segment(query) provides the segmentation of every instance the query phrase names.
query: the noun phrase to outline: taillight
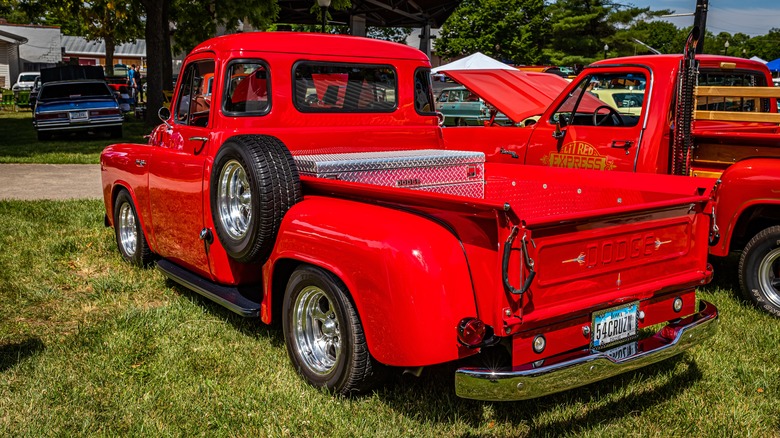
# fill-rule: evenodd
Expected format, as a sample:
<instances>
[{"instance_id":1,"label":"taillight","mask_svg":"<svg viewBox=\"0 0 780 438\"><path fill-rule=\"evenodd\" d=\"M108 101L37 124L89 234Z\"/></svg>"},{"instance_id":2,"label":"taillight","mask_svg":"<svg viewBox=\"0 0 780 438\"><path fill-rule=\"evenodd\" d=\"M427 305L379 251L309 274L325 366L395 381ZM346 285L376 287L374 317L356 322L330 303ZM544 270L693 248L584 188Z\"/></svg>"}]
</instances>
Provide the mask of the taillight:
<instances>
[{"instance_id":1,"label":"taillight","mask_svg":"<svg viewBox=\"0 0 780 438\"><path fill-rule=\"evenodd\" d=\"M487 331L486 326L481 320L474 318L463 318L458 325L458 338L460 342L467 346L472 347L476 346L482 343L485 337Z\"/></svg>"},{"instance_id":2,"label":"taillight","mask_svg":"<svg viewBox=\"0 0 780 438\"><path fill-rule=\"evenodd\" d=\"M67 119L67 114L65 113L39 113L35 115L36 120L44 120L63 119Z\"/></svg>"},{"instance_id":3,"label":"taillight","mask_svg":"<svg viewBox=\"0 0 780 438\"><path fill-rule=\"evenodd\" d=\"M88 114L92 117L97 116L104 116L117 115L121 114L119 109L102 109L100 110L90 110Z\"/></svg>"}]
</instances>

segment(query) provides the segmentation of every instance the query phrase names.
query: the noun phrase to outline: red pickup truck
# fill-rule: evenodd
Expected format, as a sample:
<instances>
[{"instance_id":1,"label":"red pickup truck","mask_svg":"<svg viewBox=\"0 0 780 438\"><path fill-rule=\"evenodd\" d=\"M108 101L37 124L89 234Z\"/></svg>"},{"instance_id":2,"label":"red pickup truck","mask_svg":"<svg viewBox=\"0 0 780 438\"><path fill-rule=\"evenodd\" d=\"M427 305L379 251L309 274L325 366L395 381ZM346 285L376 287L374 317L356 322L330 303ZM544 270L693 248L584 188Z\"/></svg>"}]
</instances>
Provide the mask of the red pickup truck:
<instances>
[{"instance_id":1,"label":"red pickup truck","mask_svg":"<svg viewBox=\"0 0 780 438\"><path fill-rule=\"evenodd\" d=\"M743 294L764 310L780 318L780 120L777 103L780 88L773 87L770 73L763 64L745 59L719 56L650 55L603 60L590 65L570 84L552 75L543 76L508 70L450 71L444 72L470 88L515 122L515 127L491 126L470 129L454 127L443 129L446 148L484 151L490 161L594 170L603 172L666 173L708 178L718 184L716 213L719 238L714 232L710 254L723 258L731 252L741 252L738 269Z\"/></svg>"},{"instance_id":2,"label":"red pickup truck","mask_svg":"<svg viewBox=\"0 0 780 438\"><path fill-rule=\"evenodd\" d=\"M501 349L508 361L488 368L460 368L456 375L456 393L464 398L512 400L536 397L593 382L679 354L714 334L718 310L696 297L694 288L712 279L706 251L712 221L709 182L667 175L624 175L502 164L480 152L444 150L434 106L428 59L418 50L391 43L355 37L293 33L247 33L210 39L197 47L185 60L169 111L161 109L162 124L152 134L148 144L109 145L100 156L107 225L114 226L118 249L125 260L143 266L153 262L168 277L239 314L281 324L291 363L309 384L343 394L368 390L383 373L397 368L410 370L478 355L486 349Z\"/></svg>"}]
</instances>

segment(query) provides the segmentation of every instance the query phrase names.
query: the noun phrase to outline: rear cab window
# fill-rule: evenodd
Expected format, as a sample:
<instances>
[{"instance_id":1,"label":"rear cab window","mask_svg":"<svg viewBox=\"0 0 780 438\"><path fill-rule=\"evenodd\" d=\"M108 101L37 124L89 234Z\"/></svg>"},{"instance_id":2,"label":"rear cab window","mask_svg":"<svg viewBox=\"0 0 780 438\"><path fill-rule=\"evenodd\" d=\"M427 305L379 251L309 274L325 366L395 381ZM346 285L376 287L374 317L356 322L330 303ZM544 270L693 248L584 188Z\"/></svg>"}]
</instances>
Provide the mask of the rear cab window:
<instances>
[{"instance_id":1,"label":"rear cab window","mask_svg":"<svg viewBox=\"0 0 780 438\"><path fill-rule=\"evenodd\" d=\"M698 77L698 86L739 87L767 87L768 83L763 73L756 71L724 71L714 70L710 71L702 69ZM749 98L726 96L698 96L697 101L697 110L714 111L759 112L770 112L770 98Z\"/></svg>"},{"instance_id":2,"label":"rear cab window","mask_svg":"<svg viewBox=\"0 0 780 438\"><path fill-rule=\"evenodd\" d=\"M305 61L299 61L293 67L294 106L301 112L347 113L352 112L392 112L397 108L398 75L392 66L386 65L355 64Z\"/></svg>"}]
</instances>

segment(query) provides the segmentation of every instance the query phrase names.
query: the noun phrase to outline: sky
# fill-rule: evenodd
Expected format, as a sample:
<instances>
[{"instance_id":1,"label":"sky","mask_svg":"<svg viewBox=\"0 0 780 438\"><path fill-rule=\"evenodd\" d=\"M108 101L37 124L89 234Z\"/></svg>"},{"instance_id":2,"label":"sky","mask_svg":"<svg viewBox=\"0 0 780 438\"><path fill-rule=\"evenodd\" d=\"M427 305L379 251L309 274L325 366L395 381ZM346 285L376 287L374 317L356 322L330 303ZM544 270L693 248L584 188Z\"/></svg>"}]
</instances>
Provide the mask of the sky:
<instances>
[{"instance_id":1,"label":"sky","mask_svg":"<svg viewBox=\"0 0 780 438\"><path fill-rule=\"evenodd\" d=\"M733 34L740 32L752 36L765 35L772 28L780 28L780 0L710 0L709 5L706 25L708 31L716 35L721 32L726 32ZM668 9L673 10L677 14L694 12L696 0L620 0L616 3L632 4L638 7L649 7L653 10ZM663 18L679 27L691 26L693 22L693 16L669 18Z\"/></svg>"}]
</instances>

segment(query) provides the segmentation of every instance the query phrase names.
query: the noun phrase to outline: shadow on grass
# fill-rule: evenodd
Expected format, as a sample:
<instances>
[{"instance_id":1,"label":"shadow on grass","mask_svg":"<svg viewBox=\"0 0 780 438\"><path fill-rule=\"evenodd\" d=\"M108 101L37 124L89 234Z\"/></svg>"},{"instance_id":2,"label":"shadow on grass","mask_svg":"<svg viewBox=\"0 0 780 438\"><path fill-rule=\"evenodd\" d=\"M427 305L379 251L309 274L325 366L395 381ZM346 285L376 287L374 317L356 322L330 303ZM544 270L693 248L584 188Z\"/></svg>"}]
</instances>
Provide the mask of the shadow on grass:
<instances>
[{"instance_id":1,"label":"shadow on grass","mask_svg":"<svg viewBox=\"0 0 780 438\"><path fill-rule=\"evenodd\" d=\"M173 289L183 297L199 306L203 307L213 314L217 314L222 318L227 321L238 331L245 336L256 339L262 338L270 341L272 346L284 348L284 339L280 323L276 323L269 325L264 324L259 318L249 318L243 317L237 314L201 295L167 278L165 280L166 287Z\"/></svg>"},{"instance_id":2,"label":"shadow on grass","mask_svg":"<svg viewBox=\"0 0 780 438\"><path fill-rule=\"evenodd\" d=\"M428 367L421 378L404 377L378 391L379 396L388 407L411 417L420 417L421 412L437 411L436 417L423 420L447 423L459 420L476 430L485 423L484 408L490 406L493 413L492 420L505 422L515 427L525 425L529 427L528 436L557 436L575 433L618 420L656 406L677 396L702 378L702 374L696 362L682 355L663 362L575 389L531 400L512 402L492 402L461 399L456 396L453 383L456 367L467 365L462 362ZM547 423L537 425L534 419L556 409L572 407L580 404L586 405L563 418ZM652 377L670 375L665 382L646 390L631 390L637 376ZM682 362L687 366L684 372L675 372L676 366ZM625 396L610 397L625 390ZM615 398L600 405L599 400ZM644 382L641 387L646 388L648 383Z\"/></svg>"},{"instance_id":3,"label":"shadow on grass","mask_svg":"<svg viewBox=\"0 0 780 438\"><path fill-rule=\"evenodd\" d=\"M44 344L39 338L35 337L20 342L4 345L0 345L0 372L3 372L29 357L34 356L42 352L45 348Z\"/></svg>"}]
</instances>

